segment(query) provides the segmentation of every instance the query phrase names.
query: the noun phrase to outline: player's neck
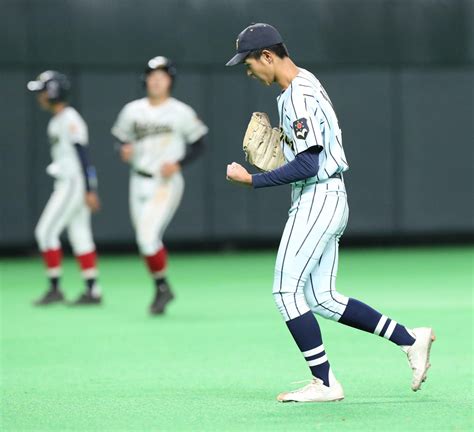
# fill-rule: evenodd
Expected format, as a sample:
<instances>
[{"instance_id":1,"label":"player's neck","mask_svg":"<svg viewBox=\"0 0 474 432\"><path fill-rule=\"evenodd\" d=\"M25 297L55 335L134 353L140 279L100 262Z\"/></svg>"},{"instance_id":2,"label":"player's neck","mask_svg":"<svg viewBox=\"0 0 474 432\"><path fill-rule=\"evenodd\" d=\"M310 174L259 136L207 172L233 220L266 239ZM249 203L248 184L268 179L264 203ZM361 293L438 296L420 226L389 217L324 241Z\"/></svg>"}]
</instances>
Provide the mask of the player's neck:
<instances>
[{"instance_id":1,"label":"player's neck","mask_svg":"<svg viewBox=\"0 0 474 432\"><path fill-rule=\"evenodd\" d=\"M66 107L67 105L63 103L58 103L51 105L51 106L50 110L53 115L56 115L63 111Z\"/></svg>"},{"instance_id":2,"label":"player's neck","mask_svg":"<svg viewBox=\"0 0 474 432\"><path fill-rule=\"evenodd\" d=\"M158 106L162 104L168 100L170 96L168 95L164 95L166 96L154 97L148 96L148 101L151 106Z\"/></svg>"},{"instance_id":3,"label":"player's neck","mask_svg":"<svg viewBox=\"0 0 474 432\"><path fill-rule=\"evenodd\" d=\"M275 74L275 81L284 91L288 88L293 80L299 73L299 68L295 64L289 57L284 57L286 58L281 59L280 64Z\"/></svg>"}]
</instances>

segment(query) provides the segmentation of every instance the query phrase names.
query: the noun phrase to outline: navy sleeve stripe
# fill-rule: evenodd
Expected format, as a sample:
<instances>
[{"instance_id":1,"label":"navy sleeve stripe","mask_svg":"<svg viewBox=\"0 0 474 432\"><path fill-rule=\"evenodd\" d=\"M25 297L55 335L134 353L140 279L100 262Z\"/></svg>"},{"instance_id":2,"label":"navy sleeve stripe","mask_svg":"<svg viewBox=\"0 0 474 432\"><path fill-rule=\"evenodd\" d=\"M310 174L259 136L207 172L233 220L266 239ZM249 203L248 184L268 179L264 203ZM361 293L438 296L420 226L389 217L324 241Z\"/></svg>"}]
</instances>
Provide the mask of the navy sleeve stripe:
<instances>
[{"instance_id":1,"label":"navy sleeve stripe","mask_svg":"<svg viewBox=\"0 0 474 432\"><path fill-rule=\"evenodd\" d=\"M292 183L296 181L304 180L316 176L319 169L319 152L317 148L313 147L297 155L295 159L281 167L267 173L255 174L252 177L252 186L255 188L259 188Z\"/></svg>"},{"instance_id":2,"label":"navy sleeve stripe","mask_svg":"<svg viewBox=\"0 0 474 432\"><path fill-rule=\"evenodd\" d=\"M75 143L74 146L77 152L81 167L83 172L86 190L90 191L96 188L96 181L97 183L96 175L94 167L90 164L88 155L87 148L82 145L78 143Z\"/></svg>"}]
</instances>

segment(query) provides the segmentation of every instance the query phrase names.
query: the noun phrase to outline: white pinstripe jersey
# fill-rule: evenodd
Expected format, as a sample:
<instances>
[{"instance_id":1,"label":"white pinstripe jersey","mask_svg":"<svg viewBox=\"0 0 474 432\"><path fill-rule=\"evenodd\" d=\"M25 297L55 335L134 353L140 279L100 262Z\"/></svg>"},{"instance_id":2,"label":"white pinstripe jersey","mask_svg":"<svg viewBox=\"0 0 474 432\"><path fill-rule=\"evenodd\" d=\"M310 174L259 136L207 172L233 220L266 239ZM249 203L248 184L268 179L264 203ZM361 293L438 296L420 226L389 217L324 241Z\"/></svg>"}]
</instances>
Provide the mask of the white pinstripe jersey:
<instances>
[{"instance_id":1,"label":"white pinstripe jersey","mask_svg":"<svg viewBox=\"0 0 474 432\"><path fill-rule=\"evenodd\" d=\"M282 131L282 147L287 163L295 159L296 155L314 146L321 146L322 150L319 155L319 171L313 179L317 182L324 181L336 173L341 173L349 169L342 145L342 135L332 103L323 87L317 78L307 70L300 68L300 72L292 81L289 87L280 94L277 99L280 122L280 127Z\"/></svg>"}]
</instances>

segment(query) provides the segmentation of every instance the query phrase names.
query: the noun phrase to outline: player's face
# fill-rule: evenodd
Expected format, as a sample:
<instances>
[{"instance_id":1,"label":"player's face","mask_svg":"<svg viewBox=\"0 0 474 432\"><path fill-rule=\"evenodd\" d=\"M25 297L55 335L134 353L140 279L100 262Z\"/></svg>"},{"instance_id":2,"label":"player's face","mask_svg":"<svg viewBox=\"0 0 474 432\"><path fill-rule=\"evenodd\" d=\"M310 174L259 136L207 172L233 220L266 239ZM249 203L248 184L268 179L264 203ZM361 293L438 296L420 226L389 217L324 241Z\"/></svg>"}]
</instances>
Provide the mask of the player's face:
<instances>
[{"instance_id":1,"label":"player's face","mask_svg":"<svg viewBox=\"0 0 474 432\"><path fill-rule=\"evenodd\" d=\"M249 76L259 80L259 81L268 86L272 84L274 80L274 71L272 63L269 63L267 58L262 55L259 59L252 58L248 58L244 61L247 68L247 76Z\"/></svg>"},{"instance_id":2,"label":"player's face","mask_svg":"<svg viewBox=\"0 0 474 432\"><path fill-rule=\"evenodd\" d=\"M48 99L47 93L46 91L42 91L38 93L37 94L37 100L40 107L44 110L49 110L50 108L50 103Z\"/></svg>"},{"instance_id":3,"label":"player's face","mask_svg":"<svg viewBox=\"0 0 474 432\"><path fill-rule=\"evenodd\" d=\"M170 92L172 80L168 73L162 70L153 71L147 75L146 82L148 96L154 98L160 98L168 96Z\"/></svg>"}]
</instances>

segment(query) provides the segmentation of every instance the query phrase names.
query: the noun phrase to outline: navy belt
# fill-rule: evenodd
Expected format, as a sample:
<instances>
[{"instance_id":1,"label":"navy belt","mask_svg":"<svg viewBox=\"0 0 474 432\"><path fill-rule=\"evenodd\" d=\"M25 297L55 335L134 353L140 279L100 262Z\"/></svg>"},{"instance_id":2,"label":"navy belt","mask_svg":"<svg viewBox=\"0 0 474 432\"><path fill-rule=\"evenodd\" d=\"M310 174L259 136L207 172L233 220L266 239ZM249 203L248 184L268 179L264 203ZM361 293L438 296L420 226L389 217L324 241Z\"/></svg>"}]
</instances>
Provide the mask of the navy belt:
<instances>
[{"instance_id":1,"label":"navy belt","mask_svg":"<svg viewBox=\"0 0 474 432\"><path fill-rule=\"evenodd\" d=\"M322 182L318 182L315 178L311 178L311 181L305 180L299 181L292 184L296 187L300 187L309 186L315 184L323 183L330 179L341 179L342 181L342 173L334 173L334 174L330 176L327 180L323 180Z\"/></svg>"},{"instance_id":2,"label":"navy belt","mask_svg":"<svg viewBox=\"0 0 474 432\"><path fill-rule=\"evenodd\" d=\"M154 176L152 174L139 170L134 169L133 172L138 175L144 177L149 178L153 178Z\"/></svg>"}]
</instances>

